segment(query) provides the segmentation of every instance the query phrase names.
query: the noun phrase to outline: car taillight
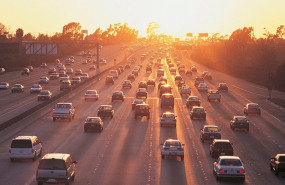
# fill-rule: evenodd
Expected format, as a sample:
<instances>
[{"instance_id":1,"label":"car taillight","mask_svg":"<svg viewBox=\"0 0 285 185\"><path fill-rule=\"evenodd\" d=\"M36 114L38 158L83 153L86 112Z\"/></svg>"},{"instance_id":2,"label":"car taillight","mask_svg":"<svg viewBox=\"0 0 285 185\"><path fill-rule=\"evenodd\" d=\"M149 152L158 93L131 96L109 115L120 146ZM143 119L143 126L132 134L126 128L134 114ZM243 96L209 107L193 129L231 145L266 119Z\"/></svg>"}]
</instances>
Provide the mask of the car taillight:
<instances>
[{"instance_id":1,"label":"car taillight","mask_svg":"<svg viewBox=\"0 0 285 185\"><path fill-rule=\"evenodd\" d=\"M245 170L239 170L238 173L245 173Z\"/></svg>"},{"instance_id":2,"label":"car taillight","mask_svg":"<svg viewBox=\"0 0 285 185\"><path fill-rule=\"evenodd\" d=\"M164 150L169 150L169 148L164 148Z\"/></svg>"},{"instance_id":3,"label":"car taillight","mask_svg":"<svg viewBox=\"0 0 285 185\"><path fill-rule=\"evenodd\" d=\"M11 153L11 149L9 149L9 153Z\"/></svg>"},{"instance_id":4,"label":"car taillight","mask_svg":"<svg viewBox=\"0 0 285 185\"><path fill-rule=\"evenodd\" d=\"M226 173L226 170L221 169L220 168L219 173Z\"/></svg>"},{"instance_id":5,"label":"car taillight","mask_svg":"<svg viewBox=\"0 0 285 185\"><path fill-rule=\"evenodd\" d=\"M51 113L52 114L54 114L54 108Z\"/></svg>"},{"instance_id":6,"label":"car taillight","mask_svg":"<svg viewBox=\"0 0 285 185\"><path fill-rule=\"evenodd\" d=\"M33 148L31 151L33 154L35 152Z\"/></svg>"}]
</instances>

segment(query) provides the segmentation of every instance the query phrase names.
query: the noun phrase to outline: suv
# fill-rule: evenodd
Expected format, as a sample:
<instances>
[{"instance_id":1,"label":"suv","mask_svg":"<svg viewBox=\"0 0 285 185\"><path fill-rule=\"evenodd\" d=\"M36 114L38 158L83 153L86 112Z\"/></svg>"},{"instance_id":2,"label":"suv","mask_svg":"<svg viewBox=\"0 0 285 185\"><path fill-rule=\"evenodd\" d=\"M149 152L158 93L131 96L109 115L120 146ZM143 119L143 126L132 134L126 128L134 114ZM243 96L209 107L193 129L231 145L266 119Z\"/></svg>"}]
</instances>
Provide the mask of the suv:
<instances>
[{"instance_id":1,"label":"suv","mask_svg":"<svg viewBox=\"0 0 285 185\"><path fill-rule=\"evenodd\" d=\"M232 143L228 140L224 139L214 139L212 143L209 147L210 149L210 153L211 157L219 157L221 155L232 156L234 152L233 151Z\"/></svg>"},{"instance_id":2,"label":"suv","mask_svg":"<svg viewBox=\"0 0 285 185\"><path fill-rule=\"evenodd\" d=\"M205 126L201 129L200 130L200 140L201 140L203 144L205 140L209 140L212 141L214 139L221 139L221 131L218 126L212 125L203 125Z\"/></svg>"},{"instance_id":3,"label":"suv","mask_svg":"<svg viewBox=\"0 0 285 185\"><path fill-rule=\"evenodd\" d=\"M122 100L120 101L124 102L124 97L125 97L123 92L121 91L115 91L112 96L112 102L114 102L116 100Z\"/></svg>"},{"instance_id":4,"label":"suv","mask_svg":"<svg viewBox=\"0 0 285 185\"><path fill-rule=\"evenodd\" d=\"M234 116L232 120L230 122L230 127L232 130L239 129L247 129L245 130L249 131L249 120L245 117L247 116Z\"/></svg>"},{"instance_id":5,"label":"suv","mask_svg":"<svg viewBox=\"0 0 285 185\"><path fill-rule=\"evenodd\" d=\"M248 103L244 108L244 113L245 115L254 114L261 115L261 111L259 105L255 103Z\"/></svg>"},{"instance_id":6,"label":"suv","mask_svg":"<svg viewBox=\"0 0 285 185\"><path fill-rule=\"evenodd\" d=\"M107 76L105 80L105 84L107 85L108 84L112 84L113 85L114 84L114 80L113 76Z\"/></svg>"},{"instance_id":7,"label":"suv","mask_svg":"<svg viewBox=\"0 0 285 185\"><path fill-rule=\"evenodd\" d=\"M167 93L163 94L162 93L161 100L161 108L165 107L169 107L174 108L174 98L173 94Z\"/></svg>"},{"instance_id":8,"label":"suv","mask_svg":"<svg viewBox=\"0 0 285 185\"><path fill-rule=\"evenodd\" d=\"M197 106L193 107L190 113L190 118L192 119L199 118L197 119L201 118L205 120L206 120L206 110L202 107L195 107Z\"/></svg>"},{"instance_id":9,"label":"suv","mask_svg":"<svg viewBox=\"0 0 285 185\"><path fill-rule=\"evenodd\" d=\"M10 156L10 161L12 162L16 159L22 159L26 158L31 159L34 161L36 160L37 156L41 156L42 154L42 145L37 136L19 136L13 139L9 150Z\"/></svg>"},{"instance_id":10,"label":"suv","mask_svg":"<svg viewBox=\"0 0 285 185\"><path fill-rule=\"evenodd\" d=\"M270 168L277 176L279 173L280 172L285 172L285 154L277 154L276 156L271 158L270 161Z\"/></svg>"},{"instance_id":11,"label":"suv","mask_svg":"<svg viewBox=\"0 0 285 185\"><path fill-rule=\"evenodd\" d=\"M112 105L101 105L98 109L97 116L101 118L106 117L111 117L112 120L114 114L114 110Z\"/></svg>"},{"instance_id":12,"label":"suv","mask_svg":"<svg viewBox=\"0 0 285 185\"><path fill-rule=\"evenodd\" d=\"M70 181L74 181L75 177L75 166L78 162L77 161L73 161L70 155L71 154L57 153L49 153L44 155L44 156L39 162L36 175L37 185L41 185L46 182L47 183L62 183L69 184Z\"/></svg>"},{"instance_id":13,"label":"suv","mask_svg":"<svg viewBox=\"0 0 285 185\"><path fill-rule=\"evenodd\" d=\"M171 89L173 88L169 85L161 85L160 90L160 94L159 95L161 98L162 94L169 93L171 94L172 93Z\"/></svg>"},{"instance_id":14,"label":"suv","mask_svg":"<svg viewBox=\"0 0 285 185\"><path fill-rule=\"evenodd\" d=\"M150 108L148 104L136 104L134 111L135 113L135 118L136 120L138 116L147 116L147 119L151 118L150 117Z\"/></svg>"}]
</instances>

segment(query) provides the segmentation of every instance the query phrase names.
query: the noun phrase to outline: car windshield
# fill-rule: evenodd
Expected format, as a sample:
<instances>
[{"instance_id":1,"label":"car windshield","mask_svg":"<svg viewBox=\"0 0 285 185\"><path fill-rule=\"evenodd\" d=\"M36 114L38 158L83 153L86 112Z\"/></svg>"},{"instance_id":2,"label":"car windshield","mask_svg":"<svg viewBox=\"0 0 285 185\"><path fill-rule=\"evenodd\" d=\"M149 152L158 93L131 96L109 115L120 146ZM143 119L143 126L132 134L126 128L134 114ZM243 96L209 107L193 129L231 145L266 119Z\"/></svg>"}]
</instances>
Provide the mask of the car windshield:
<instances>
[{"instance_id":1,"label":"car windshield","mask_svg":"<svg viewBox=\"0 0 285 185\"><path fill-rule=\"evenodd\" d=\"M37 84L35 84L31 87L34 88L39 88L41 87Z\"/></svg>"},{"instance_id":2,"label":"car windshield","mask_svg":"<svg viewBox=\"0 0 285 185\"><path fill-rule=\"evenodd\" d=\"M163 118L175 118L175 115L170 113L165 113L167 114L163 114Z\"/></svg>"},{"instance_id":3,"label":"car windshield","mask_svg":"<svg viewBox=\"0 0 285 185\"><path fill-rule=\"evenodd\" d=\"M70 104L69 104L57 104L57 108L69 108L70 110L71 106Z\"/></svg>"},{"instance_id":4,"label":"car windshield","mask_svg":"<svg viewBox=\"0 0 285 185\"><path fill-rule=\"evenodd\" d=\"M21 85L14 85L14 87L19 88L21 88Z\"/></svg>"},{"instance_id":5,"label":"car windshield","mask_svg":"<svg viewBox=\"0 0 285 185\"><path fill-rule=\"evenodd\" d=\"M6 83L4 82L0 82L0 85L6 85Z\"/></svg>"},{"instance_id":6,"label":"car windshield","mask_svg":"<svg viewBox=\"0 0 285 185\"><path fill-rule=\"evenodd\" d=\"M16 139L18 140L13 140L11 144L11 148L31 148L32 146L32 144L30 140L20 140Z\"/></svg>"},{"instance_id":7,"label":"car windshield","mask_svg":"<svg viewBox=\"0 0 285 185\"><path fill-rule=\"evenodd\" d=\"M207 132L219 132L219 129L216 127L205 127L204 131Z\"/></svg>"},{"instance_id":8,"label":"car windshield","mask_svg":"<svg viewBox=\"0 0 285 185\"><path fill-rule=\"evenodd\" d=\"M143 100L134 100L135 105L136 104L140 104L144 102Z\"/></svg>"},{"instance_id":9,"label":"car windshield","mask_svg":"<svg viewBox=\"0 0 285 185\"><path fill-rule=\"evenodd\" d=\"M198 97L189 97L188 100L195 101L193 100L198 100Z\"/></svg>"},{"instance_id":10,"label":"car windshield","mask_svg":"<svg viewBox=\"0 0 285 185\"><path fill-rule=\"evenodd\" d=\"M146 105L139 105L141 106L136 106L137 108L141 110L144 109L148 109L150 108Z\"/></svg>"},{"instance_id":11,"label":"car windshield","mask_svg":"<svg viewBox=\"0 0 285 185\"><path fill-rule=\"evenodd\" d=\"M99 123L100 121L100 119L98 118L88 118L87 117L86 122Z\"/></svg>"},{"instance_id":12,"label":"car windshield","mask_svg":"<svg viewBox=\"0 0 285 185\"><path fill-rule=\"evenodd\" d=\"M57 170L55 169L65 170L66 168L65 162L64 160L54 159L42 159L41 161L40 159L39 167L37 168L42 169Z\"/></svg>"},{"instance_id":13,"label":"car windshield","mask_svg":"<svg viewBox=\"0 0 285 185\"><path fill-rule=\"evenodd\" d=\"M245 117L236 117L233 119L237 122L240 122L247 121L247 118Z\"/></svg>"},{"instance_id":14,"label":"car windshield","mask_svg":"<svg viewBox=\"0 0 285 185\"><path fill-rule=\"evenodd\" d=\"M40 95L49 95L49 91L42 91L41 90Z\"/></svg>"},{"instance_id":15,"label":"car windshield","mask_svg":"<svg viewBox=\"0 0 285 185\"><path fill-rule=\"evenodd\" d=\"M203 108L196 108L192 111L197 112L201 113L205 111L204 110Z\"/></svg>"},{"instance_id":16,"label":"car windshield","mask_svg":"<svg viewBox=\"0 0 285 185\"><path fill-rule=\"evenodd\" d=\"M170 147L181 147L181 143L178 141L166 141L165 144L165 146Z\"/></svg>"},{"instance_id":17,"label":"car windshield","mask_svg":"<svg viewBox=\"0 0 285 185\"><path fill-rule=\"evenodd\" d=\"M285 162L285 156L280 156L278 160L280 162Z\"/></svg>"},{"instance_id":18,"label":"car windshield","mask_svg":"<svg viewBox=\"0 0 285 185\"><path fill-rule=\"evenodd\" d=\"M87 91L86 94L97 94L97 92L95 91Z\"/></svg>"},{"instance_id":19,"label":"car windshield","mask_svg":"<svg viewBox=\"0 0 285 185\"><path fill-rule=\"evenodd\" d=\"M170 99L168 98L173 98L173 95L171 94L165 94L164 93L163 98Z\"/></svg>"},{"instance_id":20,"label":"car windshield","mask_svg":"<svg viewBox=\"0 0 285 185\"><path fill-rule=\"evenodd\" d=\"M117 95L122 95L122 92L115 92L112 94Z\"/></svg>"},{"instance_id":21,"label":"car windshield","mask_svg":"<svg viewBox=\"0 0 285 185\"><path fill-rule=\"evenodd\" d=\"M215 145L215 147L220 148L232 148L232 145L228 142L216 142Z\"/></svg>"},{"instance_id":22,"label":"car windshield","mask_svg":"<svg viewBox=\"0 0 285 185\"><path fill-rule=\"evenodd\" d=\"M204 81L204 79L202 78L196 78L196 81Z\"/></svg>"},{"instance_id":23,"label":"car windshield","mask_svg":"<svg viewBox=\"0 0 285 185\"><path fill-rule=\"evenodd\" d=\"M112 107L110 106L103 106L99 108L101 109L99 110L105 110L103 111L108 110L112 110Z\"/></svg>"},{"instance_id":24,"label":"car windshield","mask_svg":"<svg viewBox=\"0 0 285 185\"><path fill-rule=\"evenodd\" d=\"M223 159L220 161L220 165L229 166L242 166L242 164L240 160L238 159Z\"/></svg>"}]
</instances>

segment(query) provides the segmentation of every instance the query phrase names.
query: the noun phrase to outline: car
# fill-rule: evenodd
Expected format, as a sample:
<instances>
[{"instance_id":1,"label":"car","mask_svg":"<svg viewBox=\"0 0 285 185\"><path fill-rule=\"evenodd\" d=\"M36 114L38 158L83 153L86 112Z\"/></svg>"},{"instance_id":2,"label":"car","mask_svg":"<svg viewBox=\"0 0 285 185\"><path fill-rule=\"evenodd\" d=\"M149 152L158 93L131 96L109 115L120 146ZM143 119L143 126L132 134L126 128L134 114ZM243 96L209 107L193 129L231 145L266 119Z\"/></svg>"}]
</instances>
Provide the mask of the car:
<instances>
[{"instance_id":1,"label":"car","mask_svg":"<svg viewBox=\"0 0 285 185\"><path fill-rule=\"evenodd\" d=\"M177 85L178 89L182 88L182 86L186 85L185 81L183 80L182 80L178 82Z\"/></svg>"},{"instance_id":2,"label":"car","mask_svg":"<svg viewBox=\"0 0 285 185\"><path fill-rule=\"evenodd\" d=\"M85 101L92 100L96 100L96 102L99 98L99 95L97 91L95 90L87 90L85 93L84 97Z\"/></svg>"},{"instance_id":3,"label":"car","mask_svg":"<svg viewBox=\"0 0 285 185\"><path fill-rule=\"evenodd\" d=\"M185 72L185 68L179 68L178 71L180 74L184 74Z\"/></svg>"},{"instance_id":4,"label":"car","mask_svg":"<svg viewBox=\"0 0 285 185\"><path fill-rule=\"evenodd\" d=\"M146 81L140 81L138 87L139 88L143 88L147 89L148 86Z\"/></svg>"},{"instance_id":5,"label":"car","mask_svg":"<svg viewBox=\"0 0 285 185\"><path fill-rule=\"evenodd\" d=\"M206 120L206 109L205 111L204 107L202 107L194 106L190 112L190 117L192 120L195 119L201 119Z\"/></svg>"},{"instance_id":6,"label":"car","mask_svg":"<svg viewBox=\"0 0 285 185\"><path fill-rule=\"evenodd\" d=\"M160 108L169 107L173 109L174 109L174 98L173 94L168 93L164 93L163 95L162 93L160 105L162 107Z\"/></svg>"},{"instance_id":7,"label":"car","mask_svg":"<svg viewBox=\"0 0 285 185\"><path fill-rule=\"evenodd\" d=\"M199 90L197 91L203 92L207 92L208 90L208 85L204 83L200 83L197 88Z\"/></svg>"},{"instance_id":8,"label":"car","mask_svg":"<svg viewBox=\"0 0 285 185\"><path fill-rule=\"evenodd\" d=\"M80 77L81 77L81 80L85 80L89 79L89 75L86 73L82 73Z\"/></svg>"},{"instance_id":9,"label":"car","mask_svg":"<svg viewBox=\"0 0 285 185\"><path fill-rule=\"evenodd\" d=\"M130 69L131 65L130 64L126 64L125 67L125 69Z\"/></svg>"},{"instance_id":10,"label":"car","mask_svg":"<svg viewBox=\"0 0 285 185\"><path fill-rule=\"evenodd\" d=\"M120 101L124 102L124 98L125 98L123 91L117 91L113 92L112 98L112 102L116 101L117 100L122 100Z\"/></svg>"},{"instance_id":11,"label":"car","mask_svg":"<svg viewBox=\"0 0 285 185\"><path fill-rule=\"evenodd\" d=\"M87 60L83 60L82 63L83 64L88 64L88 61Z\"/></svg>"},{"instance_id":12,"label":"car","mask_svg":"<svg viewBox=\"0 0 285 185\"><path fill-rule=\"evenodd\" d=\"M272 170L274 174L277 175L281 172L285 172L285 153L281 154L277 154L275 157L271 157L270 160L270 166L271 172Z\"/></svg>"},{"instance_id":13,"label":"car","mask_svg":"<svg viewBox=\"0 0 285 185\"><path fill-rule=\"evenodd\" d=\"M210 72L206 71L203 71L202 73L202 77L205 78L205 76Z\"/></svg>"},{"instance_id":14,"label":"car","mask_svg":"<svg viewBox=\"0 0 285 185\"><path fill-rule=\"evenodd\" d=\"M162 75L159 79L159 82L165 81L163 82L167 83L167 78L163 76Z\"/></svg>"},{"instance_id":15,"label":"car","mask_svg":"<svg viewBox=\"0 0 285 185\"><path fill-rule=\"evenodd\" d=\"M138 76L139 71L134 69L133 71L132 69L132 74L136 76Z\"/></svg>"},{"instance_id":16,"label":"car","mask_svg":"<svg viewBox=\"0 0 285 185\"><path fill-rule=\"evenodd\" d=\"M221 156L216 160L214 161L213 166L213 172L215 176L217 181L218 181L222 178L233 178L241 180L242 182L245 181L245 171L242 160L237 156Z\"/></svg>"},{"instance_id":17,"label":"car","mask_svg":"<svg viewBox=\"0 0 285 185\"><path fill-rule=\"evenodd\" d=\"M216 101L216 99L219 103L221 100L221 95L218 90L209 90L208 93L207 97L209 102L212 101Z\"/></svg>"},{"instance_id":18,"label":"car","mask_svg":"<svg viewBox=\"0 0 285 185\"><path fill-rule=\"evenodd\" d=\"M147 66L146 69L146 73L150 72L151 74L152 70L152 67L151 66Z\"/></svg>"},{"instance_id":19,"label":"car","mask_svg":"<svg viewBox=\"0 0 285 185\"><path fill-rule=\"evenodd\" d=\"M147 82L147 86L155 86L155 80L153 79L149 79Z\"/></svg>"},{"instance_id":20,"label":"car","mask_svg":"<svg viewBox=\"0 0 285 185\"><path fill-rule=\"evenodd\" d=\"M158 91L160 89L162 85L166 85L167 83L165 81L161 81L160 83L159 81L158 87Z\"/></svg>"},{"instance_id":21,"label":"car","mask_svg":"<svg viewBox=\"0 0 285 185\"><path fill-rule=\"evenodd\" d=\"M38 82L40 84L48 84L49 80L49 78L45 76L44 76L40 77L40 78Z\"/></svg>"},{"instance_id":22,"label":"car","mask_svg":"<svg viewBox=\"0 0 285 185\"><path fill-rule=\"evenodd\" d=\"M113 85L114 84L114 80L113 76L107 76L105 80L105 83L106 85L111 84Z\"/></svg>"},{"instance_id":23,"label":"car","mask_svg":"<svg viewBox=\"0 0 285 185\"><path fill-rule=\"evenodd\" d=\"M66 74L73 74L74 72L75 71L71 68L69 68L66 70Z\"/></svg>"},{"instance_id":24,"label":"car","mask_svg":"<svg viewBox=\"0 0 285 185\"><path fill-rule=\"evenodd\" d=\"M95 65L90 65L89 68L89 70L96 70L96 69Z\"/></svg>"},{"instance_id":25,"label":"car","mask_svg":"<svg viewBox=\"0 0 285 185\"><path fill-rule=\"evenodd\" d=\"M33 93L38 93L42 90L42 86L39 84L33 84L31 88L30 87L30 91L31 95Z\"/></svg>"},{"instance_id":26,"label":"car","mask_svg":"<svg viewBox=\"0 0 285 185\"><path fill-rule=\"evenodd\" d=\"M170 67L169 70L172 75L176 75L176 68L174 67Z\"/></svg>"},{"instance_id":27,"label":"car","mask_svg":"<svg viewBox=\"0 0 285 185\"><path fill-rule=\"evenodd\" d=\"M68 121L72 121L70 120L74 119L75 115L75 108L72 103L57 103L55 107L52 111L52 117L54 122L58 119L68 119Z\"/></svg>"},{"instance_id":28,"label":"car","mask_svg":"<svg viewBox=\"0 0 285 185\"><path fill-rule=\"evenodd\" d=\"M122 84L122 88L132 88L132 84L130 80L124 80Z\"/></svg>"},{"instance_id":29,"label":"car","mask_svg":"<svg viewBox=\"0 0 285 185\"><path fill-rule=\"evenodd\" d=\"M18 136L15 138L13 138L10 146L9 153L10 161L12 162L16 160L14 159L31 159L34 161L35 161L37 157L42 155L42 144L40 140L39 140L37 136Z\"/></svg>"},{"instance_id":30,"label":"car","mask_svg":"<svg viewBox=\"0 0 285 185\"><path fill-rule=\"evenodd\" d=\"M183 95L190 96L191 94L191 88L185 84L183 84L180 89L180 95L183 96Z\"/></svg>"},{"instance_id":31,"label":"car","mask_svg":"<svg viewBox=\"0 0 285 185\"><path fill-rule=\"evenodd\" d=\"M80 69L76 70L75 70L74 74L77 76L80 76L82 74L82 70Z\"/></svg>"},{"instance_id":32,"label":"car","mask_svg":"<svg viewBox=\"0 0 285 185\"><path fill-rule=\"evenodd\" d=\"M136 120L138 116L143 117L143 116L147 116L147 119L151 118L150 117L150 108L148 104L144 103L142 104L136 104L135 109L134 107L135 117Z\"/></svg>"},{"instance_id":33,"label":"car","mask_svg":"<svg viewBox=\"0 0 285 185\"><path fill-rule=\"evenodd\" d=\"M227 156L233 156L234 152L232 145L232 143L227 139L214 139L212 143L210 144L209 148L210 152L210 156L212 157L216 157L216 158L220 156L226 155Z\"/></svg>"},{"instance_id":34,"label":"car","mask_svg":"<svg viewBox=\"0 0 285 185\"><path fill-rule=\"evenodd\" d=\"M218 87L217 88L218 91L224 91L228 92L228 87L226 83L219 83Z\"/></svg>"},{"instance_id":35,"label":"car","mask_svg":"<svg viewBox=\"0 0 285 185\"><path fill-rule=\"evenodd\" d=\"M43 100L50 100L52 97L52 92L48 90L44 90L40 91L40 93L38 95L38 101Z\"/></svg>"},{"instance_id":36,"label":"car","mask_svg":"<svg viewBox=\"0 0 285 185\"><path fill-rule=\"evenodd\" d=\"M27 67L30 71L31 73L34 69L33 66L27 66Z\"/></svg>"},{"instance_id":37,"label":"car","mask_svg":"<svg viewBox=\"0 0 285 185\"><path fill-rule=\"evenodd\" d=\"M103 130L103 122L101 118L99 117L87 117L86 121L85 119L84 128L84 132L90 131L91 130L102 132Z\"/></svg>"},{"instance_id":38,"label":"car","mask_svg":"<svg viewBox=\"0 0 285 185\"><path fill-rule=\"evenodd\" d=\"M47 64L45 63L43 63L39 66L42 68L47 68Z\"/></svg>"},{"instance_id":39,"label":"car","mask_svg":"<svg viewBox=\"0 0 285 185\"><path fill-rule=\"evenodd\" d=\"M196 77L194 82L194 86L196 86L197 87L200 83L204 83L204 78L202 77Z\"/></svg>"},{"instance_id":40,"label":"car","mask_svg":"<svg viewBox=\"0 0 285 185\"><path fill-rule=\"evenodd\" d=\"M249 131L249 125L250 121L248 120L246 116L234 116L232 120L230 122L230 127L232 130L239 129L244 129L248 131Z\"/></svg>"},{"instance_id":41,"label":"car","mask_svg":"<svg viewBox=\"0 0 285 185\"><path fill-rule=\"evenodd\" d=\"M170 93L171 95L172 91L172 87L171 86L166 84L167 85L161 85L159 93L159 97L163 96L161 95L165 93Z\"/></svg>"},{"instance_id":42,"label":"car","mask_svg":"<svg viewBox=\"0 0 285 185\"><path fill-rule=\"evenodd\" d=\"M189 68L186 72L186 76L192 76L192 72Z\"/></svg>"},{"instance_id":43,"label":"car","mask_svg":"<svg viewBox=\"0 0 285 185\"><path fill-rule=\"evenodd\" d=\"M10 85L8 82L0 82L0 90L7 89L9 89Z\"/></svg>"},{"instance_id":44,"label":"car","mask_svg":"<svg viewBox=\"0 0 285 185\"><path fill-rule=\"evenodd\" d=\"M213 141L215 139L221 139L221 131L218 126L214 125L204 125L202 129L200 129L200 139L203 144L204 142L205 141Z\"/></svg>"},{"instance_id":45,"label":"car","mask_svg":"<svg viewBox=\"0 0 285 185\"><path fill-rule=\"evenodd\" d=\"M204 79L208 80L212 80L213 78L211 74L207 73L206 75L205 73Z\"/></svg>"},{"instance_id":46,"label":"car","mask_svg":"<svg viewBox=\"0 0 285 185\"><path fill-rule=\"evenodd\" d=\"M142 99L135 99L132 103L132 110L134 110L137 104L143 104L146 102Z\"/></svg>"},{"instance_id":47,"label":"car","mask_svg":"<svg viewBox=\"0 0 285 185\"><path fill-rule=\"evenodd\" d=\"M51 73L49 77L50 80L55 80L59 78L59 74L57 73Z\"/></svg>"},{"instance_id":48,"label":"car","mask_svg":"<svg viewBox=\"0 0 285 185\"><path fill-rule=\"evenodd\" d=\"M99 107L97 112L97 116L101 118L108 117L110 117L112 119L114 115L114 110L112 105L100 105L100 107Z\"/></svg>"},{"instance_id":49,"label":"car","mask_svg":"<svg viewBox=\"0 0 285 185\"><path fill-rule=\"evenodd\" d=\"M157 69L157 77L165 76L164 75L164 69Z\"/></svg>"},{"instance_id":50,"label":"car","mask_svg":"<svg viewBox=\"0 0 285 185\"><path fill-rule=\"evenodd\" d=\"M30 70L28 68L24 68L21 74L24 75L29 75L30 74Z\"/></svg>"},{"instance_id":51,"label":"car","mask_svg":"<svg viewBox=\"0 0 285 185\"><path fill-rule=\"evenodd\" d=\"M36 178L37 184L39 185L43 185L43 183L60 183L69 184L70 181L74 181L75 179L76 166L74 166L78 163L77 161L73 161L70 154L64 153L46 153L39 162L37 169Z\"/></svg>"},{"instance_id":52,"label":"car","mask_svg":"<svg viewBox=\"0 0 285 185\"><path fill-rule=\"evenodd\" d=\"M64 77L68 76L65 71L59 71L59 77Z\"/></svg>"},{"instance_id":53,"label":"car","mask_svg":"<svg viewBox=\"0 0 285 185\"><path fill-rule=\"evenodd\" d=\"M5 74L5 70L6 72L5 68L2 68L1 66L0 71L0 75L1 75Z\"/></svg>"},{"instance_id":54,"label":"car","mask_svg":"<svg viewBox=\"0 0 285 185\"><path fill-rule=\"evenodd\" d=\"M168 139L162 144L161 154L161 158L164 159L165 159L166 156L177 156L181 158L182 161L184 158L184 144L182 144L180 140L172 139Z\"/></svg>"},{"instance_id":55,"label":"car","mask_svg":"<svg viewBox=\"0 0 285 185\"><path fill-rule=\"evenodd\" d=\"M71 81L69 80L64 80L60 82L60 91L65 90L70 90L72 88Z\"/></svg>"},{"instance_id":56,"label":"car","mask_svg":"<svg viewBox=\"0 0 285 185\"><path fill-rule=\"evenodd\" d=\"M20 84L14 84L11 89L12 94L13 93L18 92L24 92L24 86Z\"/></svg>"},{"instance_id":57,"label":"car","mask_svg":"<svg viewBox=\"0 0 285 185\"><path fill-rule=\"evenodd\" d=\"M133 74L129 74L127 78L129 80L133 82L135 79L135 75Z\"/></svg>"},{"instance_id":58,"label":"car","mask_svg":"<svg viewBox=\"0 0 285 185\"><path fill-rule=\"evenodd\" d=\"M161 127L166 126L172 126L176 127L176 122L177 122L175 114L172 112L165 112L161 115L160 120L160 125Z\"/></svg>"},{"instance_id":59,"label":"car","mask_svg":"<svg viewBox=\"0 0 285 185\"><path fill-rule=\"evenodd\" d=\"M72 76L71 83L72 85L79 84L81 81L81 77L79 76L74 76L73 78Z\"/></svg>"},{"instance_id":60,"label":"car","mask_svg":"<svg viewBox=\"0 0 285 185\"><path fill-rule=\"evenodd\" d=\"M113 76L114 79L118 79L119 75L118 70L110 70L109 75L109 76Z\"/></svg>"},{"instance_id":61,"label":"car","mask_svg":"<svg viewBox=\"0 0 285 185\"><path fill-rule=\"evenodd\" d=\"M175 78L175 82L178 83L183 80L182 76L178 75L176 75Z\"/></svg>"},{"instance_id":62,"label":"car","mask_svg":"<svg viewBox=\"0 0 285 185\"><path fill-rule=\"evenodd\" d=\"M56 68L50 68L48 72L48 74L56 73L57 72Z\"/></svg>"},{"instance_id":63,"label":"car","mask_svg":"<svg viewBox=\"0 0 285 185\"><path fill-rule=\"evenodd\" d=\"M188 108L192 108L194 106L200 106L201 102L198 96L189 96L187 99L186 105Z\"/></svg>"},{"instance_id":64,"label":"car","mask_svg":"<svg viewBox=\"0 0 285 185\"><path fill-rule=\"evenodd\" d=\"M147 98L147 90L144 88L139 88L136 93L136 98L139 99L143 98Z\"/></svg>"},{"instance_id":65,"label":"car","mask_svg":"<svg viewBox=\"0 0 285 185\"><path fill-rule=\"evenodd\" d=\"M192 72L197 72L197 68L195 66L191 66L191 68L190 68Z\"/></svg>"},{"instance_id":66,"label":"car","mask_svg":"<svg viewBox=\"0 0 285 185\"><path fill-rule=\"evenodd\" d=\"M254 115L261 115L261 110L258 104L256 103L248 103L244 108L244 114L247 115L253 114Z\"/></svg>"}]
</instances>

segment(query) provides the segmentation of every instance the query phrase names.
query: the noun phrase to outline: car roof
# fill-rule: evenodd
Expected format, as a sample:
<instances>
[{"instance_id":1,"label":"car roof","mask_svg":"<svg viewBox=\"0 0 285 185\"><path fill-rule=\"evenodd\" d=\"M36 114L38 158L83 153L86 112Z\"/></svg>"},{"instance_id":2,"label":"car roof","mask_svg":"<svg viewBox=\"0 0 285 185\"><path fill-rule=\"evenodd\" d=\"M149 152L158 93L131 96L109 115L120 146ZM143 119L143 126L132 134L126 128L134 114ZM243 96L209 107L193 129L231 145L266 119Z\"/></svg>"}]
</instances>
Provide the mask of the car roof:
<instances>
[{"instance_id":1,"label":"car roof","mask_svg":"<svg viewBox=\"0 0 285 185\"><path fill-rule=\"evenodd\" d=\"M248 103L247 106L258 106L258 104L256 103Z\"/></svg>"},{"instance_id":2,"label":"car roof","mask_svg":"<svg viewBox=\"0 0 285 185\"><path fill-rule=\"evenodd\" d=\"M165 142L172 142L173 141L182 143L181 142L181 141L177 139L166 139Z\"/></svg>"},{"instance_id":3,"label":"car roof","mask_svg":"<svg viewBox=\"0 0 285 185\"><path fill-rule=\"evenodd\" d=\"M240 160L241 159L237 156L221 156L218 158L223 159L236 159Z\"/></svg>"},{"instance_id":4,"label":"car roof","mask_svg":"<svg viewBox=\"0 0 285 185\"><path fill-rule=\"evenodd\" d=\"M214 142L231 142L227 139L214 139Z\"/></svg>"},{"instance_id":5,"label":"car roof","mask_svg":"<svg viewBox=\"0 0 285 185\"><path fill-rule=\"evenodd\" d=\"M234 118L245 118L246 119L248 117L244 116L235 116L232 118L236 119Z\"/></svg>"},{"instance_id":6,"label":"car roof","mask_svg":"<svg viewBox=\"0 0 285 185\"><path fill-rule=\"evenodd\" d=\"M285 153L283 154L278 154L275 156L280 157L282 157L280 156L285 157Z\"/></svg>"},{"instance_id":7,"label":"car roof","mask_svg":"<svg viewBox=\"0 0 285 185\"><path fill-rule=\"evenodd\" d=\"M174 113L172 112L165 112L162 114L173 114L174 116Z\"/></svg>"},{"instance_id":8,"label":"car roof","mask_svg":"<svg viewBox=\"0 0 285 185\"><path fill-rule=\"evenodd\" d=\"M46 153L42 159L61 159L66 160L70 155L71 154L59 153L47 153L47 155Z\"/></svg>"},{"instance_id":9,"label":"car roof","mask_svg":"<svg viewBox=\"0 0 285 185\"><path fill-rule=\"evenodd\" d=\"M31 140L37 137L38 136L18 136L12 140L19 140L17 139L24 140Z\"/></svg>"},{"instance_id":10,"label":"car roof","mask_svg":"<svg viewBox=\"0 0 285 185\"><path fill-rule=\"evenodd\" d=\"M204 128L210 128L208 127L214 128L212 127L218 128L218 126L214 125L204 125Z\"/></svg>"}]
</instances>

